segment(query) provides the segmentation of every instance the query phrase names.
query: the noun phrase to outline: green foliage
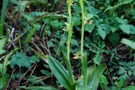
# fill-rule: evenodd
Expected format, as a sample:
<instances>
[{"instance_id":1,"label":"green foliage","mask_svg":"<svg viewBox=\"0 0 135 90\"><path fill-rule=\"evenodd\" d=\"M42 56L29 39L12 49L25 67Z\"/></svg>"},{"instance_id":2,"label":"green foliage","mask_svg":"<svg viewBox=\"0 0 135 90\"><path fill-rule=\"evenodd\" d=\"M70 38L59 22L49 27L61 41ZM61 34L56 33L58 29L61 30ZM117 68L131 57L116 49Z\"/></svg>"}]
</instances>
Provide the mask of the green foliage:
<instances>
[{"instance_id":1,"label":"green foliage","mask_svg":"<svg viewBox=\"0 0 135 90\"><path fill-rule=\"evenodd\" d=\"M128 46L129 46L133 49L135 49L135 42L132 41L124 38L121 40L121 44L122 43Z\"/></svg>"},{"instance_id":2,"label":"green foliage","mask_svg":"<svg viewBox=\"0 0 135 90\"><path fill-rule=\"evenodd\" d=\"M48 63L50 67L50 68L57 79L65 88L69 90L73 89L72 86L72 85L75 83L71 81L73 80L69 77L69 72L58 62L55 58L51 57L50 58L49 56Z\"/></svg>"},{"instance_id":3,"label":"green foliage","mask_svg":"<svg viewBox=\"0 0 135 90\"><path fill-rule=\"evenodd\" d=\"M124 90L134 90L135 88L135 86L128 86L128 87L121 89Z\"/></svg>"},{"instance_id":4,"label":"green foliage","mask_svg":"<svg viewBox=\"0 0 135 90\"><path fill-rule=\"evenodd\" d=\"M10 64L11 68L14 68L15 66L16 65L21 68L22 67L30 68L32 64L37 63L35 62L39 62L39 59L35 56L33 56L29 57L24 54L26 53L18 52L12 56L10 61L12 62Z\"/></svg>"},{"instance_id":5,"label":"green foliage","mask_svg":"<svg viewBox=\"0 0 135 90\"><path fill-rule=\"evenodd\" d=\"M95 65L88 68L87 72L89 73L86 75L86 77L88 85L88 86L83 85L85 84L82 82L84 82L81 78L80 76L81 83L80 80L78 84L78 81L74 83L73 81L72 83L72 80L69 76L69 72L54 58L49 56L48 61L48 65L49 63L50 68L52 71L54 75L60 83L61 84L67 89L69 90L77 88L79 88L76 90L80 89L78 90L83 90L85 86L85 88L87 89L85 90L90 90L90 88L93 90L97 90L99 83L100 78L99 80L99 78L103 73L105 69L105 65L100 65L96 67Z\"/></svg>"},{"instance_id":6,"label":"green foliage","mask_svg":"<svg viewBox=\"0 0 135 90\"><path fill-rule=\"evenodd\" d=\"M32 90L59 90L57 89L56 89L50 86L34 86L28 87L24 86L20 86L19 89Z\"/></svg>"},{"instance_id":7,"label":"green foliage","mask_svg":"<svg viewBox=\"0 0 135 90\"><path fill-rule=\"evenodd\" d=\"M119 43L120 39L120 37L119 33L113 33L111 34L110 34L108 38L112 45L115 46Z\"/></svg>"},{"instance_id":8,"label":"green foliage","mask_svg":"<svg viewBox=\"0 0 135 90\"><path fill-rule=\"evenodd\" d=\"M17 49L15 49L8 54L6 55L8 56L4 57L4 59L3 63L0 63L0 89L3 89L7 83L8 79L8 77L6 73L7 73L8 68L7 67L10 63L9 59L11 56Z\"/></svg>"},{"instance_id":9,"label":"green foliage","mask_svg":"<svg viewBox=\"0 0 135 90\"><path fill-rule=\"evenodd\" d=\"M105 47L104 43L99 41L100 42L96 41L95 40L95 44L93 43L90 44L90 46L87 46L90 48L90 52L91 50L94 54L95 52L95 55L93 59L94 63L99 65L101 63L102 59L102 55L100 54L105 53L108 51L104 49L106 48ZM93 50L93 48L94 48L94 49Z\"/></svg>"},{"instance_id":10,"label":"green foliage","mask_svg":"<svg viewBox=\"0 0 135 90\"><path fill-rule=\"evenodd\" d=\"M27 36L25 42L27 44L28 44L35 31L39 28L40 28L40 25L36 24L38 25L34 25L34 26L30 31L30 32Z\"/></svg>"},{"instance_id":11,"label":"green foliage","mask_svg":"<svg viewBox=\"0 0 135 90\"><path fill-rule=\"evenodd\" d=\"M1 54L5 53L5 49L4 51L3 48L6 42L6 38L2 37L0 37L0 43L1 41L0 48L0 54Z\"/></svg>"},{"instance_id":12,"label":"green foliage","mask_svg":"<svg viewBox=\"0 0 135 90\"><path fill-rule=\"evenodd\" d=\"M108 90L108 85L109 81L108 83L107 78L103 75L102 74L99 78L99 82L102 89Z\"/></svg>"},{"instance_id":13,"label":"green foliage","mask_svg":"<svg viewBox=\"0 0 135 90\"><path fill-rule=\"evenodd\" d=\"M5 19L6 15L6 11L8 4L9 0L3 0L2 9L0 19L0 36L4 35L3 34L4 28Z\"/></svg>"},{"instance_id":14,"label":"green foliage","mask_svg":"<svg viewBox=\"0 0 135 90\"><path fill-rule=\"evenodd\" d=\"M29 84L34 85L32 86L36 85L41 84L39 85L44 85L44 81L43 83L42 78L41 78L33 75L29 77L28 80Z\"/></svg>"},{"instance_id":15,"label":"green foliage","mask_svg":"<svg viewBox=\"0 0 135 90\"><path fill-rule=\"evenodd\" d=\"M135 56L134 51L135 47L134 42L135 27L134 23L135 19L135 0L70 0L61 0L54 0L54 2L50 0L15 0L11 0L10 3L9 8L7 7L8 3L8 0L4 0L3 5L1 13L1 17L0 34L1 35L0 40L0 89L3 89L7 83L9 78L8 74L12 73L6 71L11 68L16 71L11 76L11 80L9 84L21 77L21 81L19 89L38 90L56 90L50 86L40 86L45 84L48 85L49 82L52 82L52 77L51 70L57 80L59 84L51 83L52 86L56 86L63 90L63 87L70 90L95 90L99 89L106 90L124 90L129 89L134 90L134 86L130 86L133 84L135 73L135 64L133 60ZM9 9L6 20L7 21L5 27L9 29L9 34L5 37L3 37L3 31L6 7ZM12 28L15 28L15 32L13 34L13 39L6 46L6 37L11 37L12 33ZM12 55L12 56L7 54L9 51L14 52L14 48L18 47L19 45L20 51ZM41 75L46 75L43 77L49 77L49 79L45 79L38 77ZM37 57L41 57L40 63ZM130 47L130 48L125 47L124 44ZM73 59L79 59L78 61L74 61ZM46 64L42 63L42 60L44 60ZM28 72L24 72L26 68ZM38 56L33 55L33 51L36 55ZM20 34L19 38L16 37ZM11 24L11 27L7 26ZM107 63L105 65L101 63ZM11 67L7 67L9 65L9 63ZM17 71L19 66L19 72ZM120 50L125 50L123 52ZM26 78L28 80L25 82ZM127 56L124 54L128 54ZM7 55L8 59L6 59ZM26 56L31 55L33 56ZM11 56L10 60L9 58ZM132 81L132 83L129 82Z\"/></svg>"},{"instance_id":16,"label":"green foliage","mask_svg":"<svg viewBox=\"0 0 135 90\"><path fill-rule=\"evenodd\" d=\"M87 77L88 81L87 79L88 82L88 86L92 87L92 90L97 90L99 83L100 78L99 80L100 77L103 73L105 69L105 65L100 64L100 65L96 67L97 66L92 66L88 68L88 73Z\"/></svg>"}]
</instances>

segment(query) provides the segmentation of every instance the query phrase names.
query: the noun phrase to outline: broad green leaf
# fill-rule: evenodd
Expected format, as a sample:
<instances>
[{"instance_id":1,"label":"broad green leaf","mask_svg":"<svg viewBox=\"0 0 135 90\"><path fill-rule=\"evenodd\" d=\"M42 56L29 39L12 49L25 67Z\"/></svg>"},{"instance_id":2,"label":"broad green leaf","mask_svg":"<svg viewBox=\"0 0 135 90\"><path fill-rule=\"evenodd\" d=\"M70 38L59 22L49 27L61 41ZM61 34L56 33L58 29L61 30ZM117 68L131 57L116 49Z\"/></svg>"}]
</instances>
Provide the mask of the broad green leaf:
<instances>
[{"instance_id":1,"label":"broad green leaf","mask_svg":"<svg viewBox=\"0 0 135 90\"><path fill-rule=\"evenodd\" d=\"M128 46L129 46L133 49L135 49L135 42L132 41L124 38L121 40L121 44L122 43Z\"/></svg>"},{"instance_id":2,"label":"broad green leaf","mask_svg":"<svg viewBox=\"0 0 135 90\"><path fill-rule=\"evenodd\" d=\"M19 89L32 90L59 90L55 88L54 88L50 86L34 86L28 87L24 86L20 86Z\"/></svg>"},{"instance_id":3,"label":"broad green leaf","mask_svg":"<svg viewBox=\"0 0 135 90\"><path fill-rule=\"evenodd\" d=\"M99 64L98 65L101 63L102 57L100 54L101 53L97 53L93 59L95 64Z\"/></svg>"},{"instance_id":4,"label":"broad green leaf","mask_svg":"<svg viewBox=\"0 0 135 90\"><path fill-rule=\"evenodd\" d=\"M124 90L135 90L135 86L128 86L128 87L121 89Z\"/></svg>"},{"instance_id":5,"label":"broad green leaf","mask_svg":"<svg viewBox=\"0 0 135 90\"><path fill-rule=\"evenodd\" d=\"M75 4L77 5L73 5L73 8L76 13L81 13L81 9L79 5Z\"/></svg>"},{"instance_id":6,"label":"broad green leaf","mask_svg":"<svg viewBox=\"0 0 135 90\"><path fill-rule=\"evenodd\" d=\"M131 29L130 33L133 34L135 34L135 26L134 25L130 25L130 29Z\"/></svg>"},{"instance_id":7,"label":"broad green leaf","mask_svg":"<svg viewBox=\"0 0 135 90\"><path fill-rule=\"evenodd\" d=\"M50 56L48 58L48 63L51 70L54 75L61 85L63 85L66 89L71 90L72 82L71 81L73 80L70 80L68 71L54 58Z\"/></svg>"},{"instance_id":8,"label":"broad green leaf","mask_svg":"<svg viewBox=\"0 0 135 90\"><path fill-rule=\"evenodd\" d=\"M78 85L76 90L93 90L92 87L88 86L80 86Z\"/></svg>"},{"instance_id":9,"label":"broad green leaf","mask_svg":"<svg viewBox=\"0 0 135 90\"><path fill-rule=\"evenodd\" d=\"M95 15L99 13L100 11L91 5L89 3L88 7L88 11L92 14Z\"/></svg>"},{"instance_id":10,"label":"broad green leaf","mask_svg":"<svg viewBox=\"0 0 135 90\"><path fill-rule=\"evenodd\" d=\"M95 24L85 24L85 30L89 32L90 34L92 32L95 26Z\"/></svg>"},{"instance_id":11,"label":"broad green leaf","mask_svg":"<svg viewBox=\"0 0 135 90\"><path fill-rule=\"evenodd\" d=\"M83 76L80 76L78 80L77 79L74 85L76 88L75 90L92 90L92 87L88 86L86 86L84 85Z\"/></svg>"},{"instance_id":12,"label":"broad green leaf","mask_svg":"<svg viewBox=\"0 0 135 90\"><path fill-rule=\"evenodd\" d=\"M110 28L113 33L117 31L119 27L120 26L114 25L112 26L110 26Z\"/></svg>"},{"instance_id":13,"label":"broad green leaf","mask_svg":"<svg viewBox=\"0 0 135 90\"><path fill-rule=\"evenodd\" d=\"M58 20L53 20L55 21L51 21L50 23L53 28L57 28L61 25L60 24Z\"/></svg>"},{"instance_id":14,"label":"broad green leaf","mask_svg":"<svg viewBox=\"0 0 135 90\"><path fill-rule=\"evenodd\" d=\"M80 16L79 15L75 15L76 16L73 16L72 20L74 21L72 21L74 24L74 26L79 26L81 23Z\"/></svg>"},{"instance_id":15,"label":"broad green leaf","mask_svg":"<svg viewBox=\"0 0 135 90\"><path fill-rule=\"evenodd\" d=\"M108 90L108 86L107 88L108 83L107 78L103 75L102 74L99 78L99 82L104 89L105 87L105 90Z\"/></svg>"},{"instance_id":16,"label":"broad green leaf","mask_svg":"<svg viewBox=\"0 0 135 90\"><path fill-rule=\"evenodd\" d=\"M71 39L71 45L79 46L78 45L78 41L75 39Z\"/></svg>"},{"instance_id":17,"label":"broad green leaf","mask_svg":"<svg viewBox=\"0 0 135 90\"><path fill-rule=\"evenodd\" d=\"M131 33L130 32L130 25L126 24L121 24L123 25L119 25L120 29L127 34Z\"/></svg>"},{"instance_id":18,"label":"broad green leaf","mask_svg":"<svg viewBox=\"0 0 135 90\"><path fill-rule=\"evenodd\" d=\"M92 87L92 90L97 90L99 83L99 78L103 73L105 69L105 65L104 64L100 64L100 65L96 67L97 66L92 66L88 68L87 81L88 79L88 86Z\"/></svg>"},{"instance_id":19,"label":"broad green leaf","mask_svg":"<svg viewBox=\"0 0 135 90\"><path fill-rule=\"evenodd\" d=\"M120 77L120 79L117 85L117 86L119 89L120 90L124 84L125 80L125 78L124 77Z\"/></svg>"},{"instance_id":20,"label":"broad green leaf","mask_svg":"<svg viewBox=\"0 0 135 90\"><path fill-rule=\"evenodd\" d=\"M88 16L86 17L90 19L94 17L94 14L87 13L89 14L85 15Z\"/></svg>"},{"instance_id":21,"label":"broad green leaf","mask_svg":"<svg viewBox=\"0 0 135 90\"><path fill-rule=\"evenodd\" d=\"M106 33L102 28L98 26L97 30L99 35L103 38L101 39L105 39L106 35Z\"/></svg>"},{"instance_id":22,"label":"broad green leaf","mask_svg":"<svg viewBox=\"0 0 135 90\"><path fill-rule=\"evenodd\" d=\"M2 76L1 78L0 76L0 90L4 90L3 89L5 86L7 82L7 77L6 76Z\"/></svg>"}]
</instances>

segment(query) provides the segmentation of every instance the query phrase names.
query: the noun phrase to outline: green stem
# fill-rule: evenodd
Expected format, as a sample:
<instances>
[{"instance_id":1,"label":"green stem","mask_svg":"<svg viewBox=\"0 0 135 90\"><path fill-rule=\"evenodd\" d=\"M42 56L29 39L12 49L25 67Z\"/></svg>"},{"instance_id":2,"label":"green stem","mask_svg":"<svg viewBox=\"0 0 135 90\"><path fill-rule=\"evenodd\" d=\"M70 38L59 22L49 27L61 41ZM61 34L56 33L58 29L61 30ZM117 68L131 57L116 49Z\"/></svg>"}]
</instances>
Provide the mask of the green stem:
<instances>
[{"instance_id":1,"label":"green stem","mask_svg":"<svg viewBox=\"0 0 135 90\"><path fill-rule=\"evenodd\" d=\"M68 22L69 26L68 27L69 31L68 29L68 34L67 47L67 56L69 60L70 58L70 48L71 36L72 32L71 34L72 30L72 29L71 25L72 27L71 22L72 18L71 11L71 5L70 4L71 0L68 0L67 5L68 3L68 12L69 16L68 20L69 20Z\"/></svg>"},{"instance_id":2,"label":"green stem","mask_svg":"<svg viewBox=\"0 0 135 90\"><path fill-rule=\"evenodd\" d=\"M69 26L68 27L69 31L68 29L68 34L67 47L67 58L66 65L69 72L69 75L73 83L75 82L73 75L72 69L70 61L70 49L71 47L70 46L72 34L72 20L71 7L71 2L73 1L69 0L67 1L68 7L69 21L68 22Z\"/></svg>"},{"instance_id":3,"label":"green stem","mask_svg":"<svg viewBox=\"0 0 135 90\"><path fill-rule=\"evenodd\" d=\"M81 59L83 59L83 53L84 55L83 51L83 48L84 44L83 46L84 40L84 19L85 15L84 17L84 11L83 0L79 0L82 1L81 6L82 19L82 23L81 32Z\"/></svg>"},{"instance_id":4,"label":"green stem","mask_svg":"<svg viewBox=\"0 0 135 90\"><path fill-rule=\"evenodd\" d=\"M85 17L84 4L84 0L80 0L81 11L82 15L82 20L81 33L81 56L82 70L82 75L84 76L83 80L84 78L84 85L87 86L87 57L86 59L87 55L84 59L83 45L84 47L84 23Z\"/></svg>"}]
</instances>

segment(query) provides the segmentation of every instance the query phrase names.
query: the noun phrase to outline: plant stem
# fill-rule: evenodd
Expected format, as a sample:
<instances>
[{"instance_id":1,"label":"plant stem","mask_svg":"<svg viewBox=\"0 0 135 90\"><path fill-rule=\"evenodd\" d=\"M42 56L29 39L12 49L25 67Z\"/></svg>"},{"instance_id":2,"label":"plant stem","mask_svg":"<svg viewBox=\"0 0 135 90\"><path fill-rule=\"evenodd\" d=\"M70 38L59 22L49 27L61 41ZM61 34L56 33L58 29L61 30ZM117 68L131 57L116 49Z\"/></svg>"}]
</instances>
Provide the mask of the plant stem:
<instances>
[{"instance_id":1,"label":"plant stem","mask_svg":"<svg viewBox=\"0 0 135 90\"><path fill-rule=\"evenodd\" d=\"M72 0L68 0L67 2L68 8L68 12L69 16L68 21L69 19L68 24L69 24L68 27L68 34L67 47L67 61L66 65L69 72L69 75L73 83L75 82L74 79L71 65L70 60L70 49L71 47L70 46L72 34L72 19L71 8L71 4Z\"/></svg>"},{"instance_id":2,"label":"plant stem","mask_svg":"<svg viewBox=\"0 0 135 90\"><path fill-rule=\"evenodd\" d=\"M83 0L80 0L81 10L82 16L82 20L81 33L81 59L83 59L83 47L84 39L83 41L84 37L84 16L85 18L84 13L84 9Z\"/></svg>"},{"instance_id":3,"label":"plant stem","mask_svg":"<svg viewBox=\"0 0 135 90\"><path fill-rule=\"evenodd\" d=\"M69 31L68 29L68 34L67 47L67 56L69 60L70 58L70 45L71 39L72 35L71 37L72 33L72 26L71 28L72 24L71 26L72 22L71 24L72 20L71 9L71 4L70 6L71 0L68 0L67 5L68 3L68 12L69 16L68 20L69 20L68 22L69 26L68 27Z\"/></svg>"},{"instance_id":4,"label":"plant stem","mask_svg":"<svg viewBox=\"0 0 135 90\"><path fill-rule=\"evenodd\" d=\"M82 20L81 33L81 57L82 69L82 73L84 81L84 85L87 86L87 56L84 57L83 47L84 45L84 23L85 17L84 4L84 0L79 0L81 8Z\"/></svg>"},{"instance_id":5,"label":"plant stem","mask_svg":"<svg viewBox=\"0 0 135 90\"><path fill-rule=\"evenodd\" d=\"M6 10L8 3L9 0L3 0L2 10L1 13L0 26L0 36L4 35L3 34L4 22L5 18Z\"/></svg>"}]
</instances>

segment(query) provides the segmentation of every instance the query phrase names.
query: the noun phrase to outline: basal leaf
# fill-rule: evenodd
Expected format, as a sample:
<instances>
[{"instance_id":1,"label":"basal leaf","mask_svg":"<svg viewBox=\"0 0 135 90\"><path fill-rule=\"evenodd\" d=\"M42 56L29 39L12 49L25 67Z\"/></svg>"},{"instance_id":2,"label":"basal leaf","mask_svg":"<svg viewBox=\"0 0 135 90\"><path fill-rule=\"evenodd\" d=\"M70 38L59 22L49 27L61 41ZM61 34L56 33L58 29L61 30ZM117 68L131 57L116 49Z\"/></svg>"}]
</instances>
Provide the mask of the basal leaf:
<instances>
[{"instance_id":1,"label":"basal leaf","mask_svg":"<svg viewBox=\"0 0 135 90\"><path fill-rule=\"evenodd\" d=\"M99 83L106 89L104 90L108 90L108 85L107 87L108 83L106 76L102 75L99 77Z\"/></svg>"},{"instance_id":2,"label":"basal leaf","mask_svg":"<svg viewBox=\"0 0 135 90\"><path fill-rule=\"evenodd\" d=\"M105 65L104 64L100 64L100 65L96 67L97 66L92 66L88 68L88 72L87 76L88 80L88 86L92 87L92 90L97 90L99 83L99 78L103 73L105 69Z\"/></svg>"},{"instance_id":3,"label":"basal leaf","mask_svg":"<svg viewBox=\"0 0 135 90\"><path fill-rule=\"evenodd\" d=\"M54 58L50 56L49 55L48 62L49 66L51 70L56 78L60 83L62 85L66 88L66 89L71 90L71 85L72 87L71 83L72 83L69 77L69 74L67 70Z\"/></svg>"},{"instance_id":4,"label":"basal leaf","mask_svg":"<svg viewBox=\"0 0 135 90\"><path fill-rule=\"evenodd\" d=\"M7 82L7 77L5 76L1 77L0 78L0 90L4 90L3 89L5 86Z\"/></svg>"},{"instance_id":5,"label":"basal leaf","mask_svg":"<svg viewBox=\"0 0 135 90\"><path fill-rule=\"evenodd\" d=\"M92 87L88 86L77 86L77 89L75 90L93 90Z\"/></svg>"},{"instance_id":6,"label":"basal leaf","mask_svg":"<svg viewBox=\"0 0 135 90\"><path fill-rule=\"evenodd\" d=\"M135 86L128 86L128 87L121 89L124 90L135 90Z\"/></svg>"},{"instance_id":7,"label":"basal leaf","mask_svg":"<svg viewBox=\"0 0 135 90\"><path fill-rule=\"evenodd\" d=\"M32 90L59 90L55 88L54 88L50 86L34 86L28 87L24 86L20 86L19 89Z\"/></svg>"}]
</instances>

